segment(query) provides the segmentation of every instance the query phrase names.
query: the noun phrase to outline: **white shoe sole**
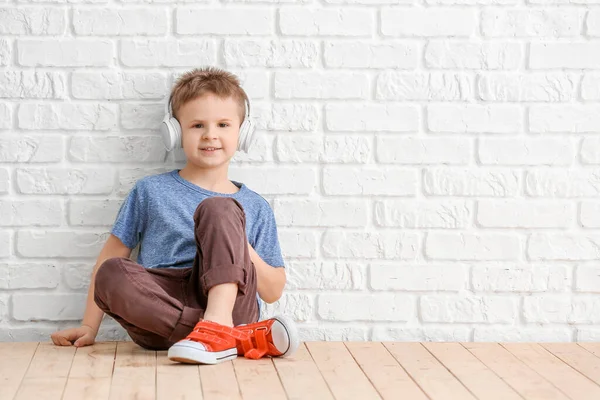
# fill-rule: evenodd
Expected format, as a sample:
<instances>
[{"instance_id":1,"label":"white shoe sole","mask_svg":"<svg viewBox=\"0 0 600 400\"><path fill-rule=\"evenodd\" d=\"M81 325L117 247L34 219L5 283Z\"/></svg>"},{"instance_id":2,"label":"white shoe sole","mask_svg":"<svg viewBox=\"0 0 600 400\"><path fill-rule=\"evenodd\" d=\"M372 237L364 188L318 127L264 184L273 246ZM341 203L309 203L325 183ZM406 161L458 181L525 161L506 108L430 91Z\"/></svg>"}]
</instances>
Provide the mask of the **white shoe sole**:
<instances>
[{"instance_id":1,"label":"white shoe sole","mask_svg":"<svg viewBox=\"0 0 600 400\"><path fill-rule=\"evenodd\" d=\"M277 322L273 323L271 330L271 334L273 339L273 343L278 350L283 354L279 357L286 357L291 355L296 352L300 344L299 335L294 321L290 318L284 315L277 315L273 317Z\"/></svg>"},{"instance_id":2,"label":"white shoe sole","mask_svg":"<svg viewBox=\"0 0 600 400\"><path fill-rule=\"evenodd\" d=\"M173 361L192 364L216 364L237 358L237 348L233 348L218 352L212 352L201 349L191 343L187 344L184 342L178 342L169 348L168 353L168 358Z\"/></svg>"}]
</instances>

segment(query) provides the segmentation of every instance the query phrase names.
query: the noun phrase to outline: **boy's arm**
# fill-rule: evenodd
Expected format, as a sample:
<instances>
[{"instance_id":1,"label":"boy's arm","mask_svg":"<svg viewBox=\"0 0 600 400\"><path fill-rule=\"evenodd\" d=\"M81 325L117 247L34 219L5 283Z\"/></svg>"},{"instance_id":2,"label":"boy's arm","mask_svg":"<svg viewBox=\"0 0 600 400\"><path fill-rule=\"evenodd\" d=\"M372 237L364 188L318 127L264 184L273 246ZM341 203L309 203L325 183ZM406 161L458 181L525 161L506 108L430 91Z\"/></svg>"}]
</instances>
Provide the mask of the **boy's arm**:
<instances>
[{"instance_id":1,"label":"boy's arm","mask_svg":"<svg viewBox=\"0 0 600 400\"><path fill-rule=\"evenodd\" d=\"M131 254L132 250L123 244L115 235L111 234L107 240L97 259L96 263L93 270L88 292L86 307L82 323L82 326L89 326L97 335L104 313L95 303L94 298L94 286L96 273L100 265L107 259L115 257L122 257L129 258Z\"/></svg>"},{"instance_id":2,"label":"boy's arm","mask_svg":"<svg viewBox=\"0 0 600 400\"><path fill-rule=\"evenodd\" d=\"M273 303L281 297L286 281L286 273L285 268L274 267L265 262L257 253L249 243L248 245L251 259L255 266L257 275L257 288L260 298L267 303Z\"/></svg>"}]
</instances>

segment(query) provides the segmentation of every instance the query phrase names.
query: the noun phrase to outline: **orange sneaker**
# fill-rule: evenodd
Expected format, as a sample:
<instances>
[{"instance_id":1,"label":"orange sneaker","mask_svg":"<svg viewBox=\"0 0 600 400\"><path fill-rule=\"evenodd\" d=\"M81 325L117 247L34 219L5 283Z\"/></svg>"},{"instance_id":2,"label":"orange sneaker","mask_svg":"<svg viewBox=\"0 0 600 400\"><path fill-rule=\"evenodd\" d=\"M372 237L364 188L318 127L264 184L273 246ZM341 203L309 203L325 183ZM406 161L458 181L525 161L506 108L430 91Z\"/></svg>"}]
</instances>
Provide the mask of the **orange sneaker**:
<instances>
[{"instance_id":1,"label":"orange sneaker","mask_svg":"<svg viewBox=\"0 0 600 400\"><path fill-rule=\"evenodd\" d=\"M299 345L299 337L296 326L293 320L288 317L281 315L273 317L273 318L246 325L242 325L236 326L236 329L247 335L246 337L237 341L237 354L252 359L258 359L264 356L281 357L285 357L294 353L297 349Z\"/></svg>"},{"instance_id":2,"label":"orange sneaker","mask_svg":"<svg viewBox=\"0 0 600 400\"><path fill-rule=\"evenodd\" d=\"M192 331L186 338L179 341L171 346L168 351L168 358L173 361L195 364L216 364L225 361L237 358L238 353L237 348L237 342L250 340L249 335L235 328L228 327L211 321L203 320L198 322Z\"/></svg>"}]
</instances>

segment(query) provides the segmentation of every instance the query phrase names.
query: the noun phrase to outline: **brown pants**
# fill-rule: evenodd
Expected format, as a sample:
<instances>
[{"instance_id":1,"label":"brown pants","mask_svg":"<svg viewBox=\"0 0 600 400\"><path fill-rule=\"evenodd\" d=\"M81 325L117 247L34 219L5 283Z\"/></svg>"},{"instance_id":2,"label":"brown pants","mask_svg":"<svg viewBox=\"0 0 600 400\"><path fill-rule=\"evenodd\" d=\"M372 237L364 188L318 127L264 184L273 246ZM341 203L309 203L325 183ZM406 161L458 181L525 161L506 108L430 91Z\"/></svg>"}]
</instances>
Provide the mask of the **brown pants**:
<instances>
[{"instance_id":1,"label":"brown pants","mask_svg":"<svg viewBox=\"0 0 600 400\"><path fill-rule=\"evenodd\" d=\"M185 268L147 268L127 258L110 258L101 265L96 273L94 299L98 307L124 327L135 343L147 349L164 350L188 335L203 316L206 308L208 291L214 286L225 283L238 283L238 292L232 315L234 325L258 321L257 284L255 267L250 258L245 229L246 220L244 210L239 202L232 198L212 197L201 201L194 214L195 234L197 250L193 266Z\"/></svg>"}]
</instances>

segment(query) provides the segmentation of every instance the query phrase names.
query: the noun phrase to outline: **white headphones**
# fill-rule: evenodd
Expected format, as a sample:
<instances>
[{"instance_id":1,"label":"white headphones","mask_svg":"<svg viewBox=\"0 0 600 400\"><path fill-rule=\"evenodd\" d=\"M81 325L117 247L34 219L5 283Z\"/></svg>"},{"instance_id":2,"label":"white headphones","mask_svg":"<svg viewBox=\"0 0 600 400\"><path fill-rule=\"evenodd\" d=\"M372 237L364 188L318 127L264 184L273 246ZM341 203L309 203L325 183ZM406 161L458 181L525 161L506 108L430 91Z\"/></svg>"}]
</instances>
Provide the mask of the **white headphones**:
<instances>
[{"instance_id":1,"label":"white headphones","mask_svg":"<svg viewBox=\"0 0 600 400\"><path fill-rule=\"evenodd\" d=\"M175 148L182 148L182 133L179 121L173 116L170 98L167 100L166 114L161 124L160 129L162 136L166 151L170 151ZM237 150L247 153L254 143L256 139L254 124L250 118L250 109L249 102L245 99L245 107L246 109L244 121L240 127L238 145Z\"/></svg>"}]
</instances>

